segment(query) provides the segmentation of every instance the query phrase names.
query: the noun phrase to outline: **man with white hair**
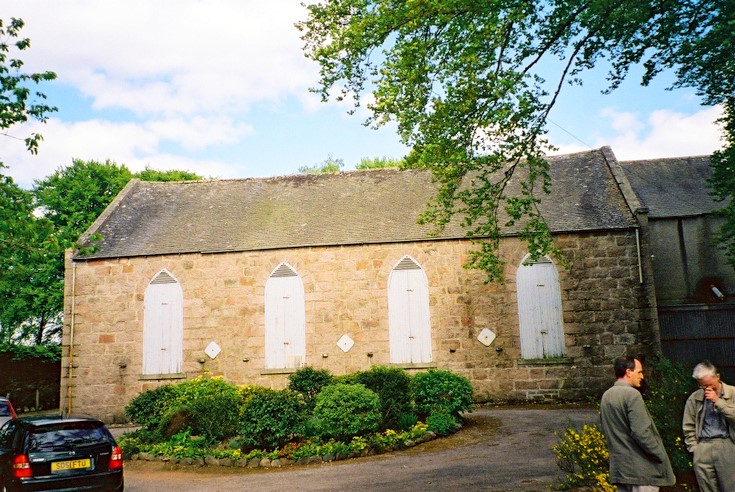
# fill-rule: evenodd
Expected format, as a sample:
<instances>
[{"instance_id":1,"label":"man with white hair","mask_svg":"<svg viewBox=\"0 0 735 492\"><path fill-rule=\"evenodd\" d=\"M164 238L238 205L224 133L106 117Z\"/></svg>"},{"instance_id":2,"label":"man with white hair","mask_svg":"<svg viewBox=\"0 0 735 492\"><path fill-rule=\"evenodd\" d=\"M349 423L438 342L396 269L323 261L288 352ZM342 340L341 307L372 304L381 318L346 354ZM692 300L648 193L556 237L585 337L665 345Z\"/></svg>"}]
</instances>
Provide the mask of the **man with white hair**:
<instances>
[{"instance_id":1,"label":"man with white hair","mask_svg":"<svg viewBox=\"0 0 735 492\"><path fill-rule=\"evenodd\" d=\"M715 366L707 360L695 365L692 376L698 383L700 388L692 393L685 404L682 426L687 448L693 455L693 465L699 487L702 492L726 492L735 491L735 387L723 383Z\"/></svg>"}]
</instances>

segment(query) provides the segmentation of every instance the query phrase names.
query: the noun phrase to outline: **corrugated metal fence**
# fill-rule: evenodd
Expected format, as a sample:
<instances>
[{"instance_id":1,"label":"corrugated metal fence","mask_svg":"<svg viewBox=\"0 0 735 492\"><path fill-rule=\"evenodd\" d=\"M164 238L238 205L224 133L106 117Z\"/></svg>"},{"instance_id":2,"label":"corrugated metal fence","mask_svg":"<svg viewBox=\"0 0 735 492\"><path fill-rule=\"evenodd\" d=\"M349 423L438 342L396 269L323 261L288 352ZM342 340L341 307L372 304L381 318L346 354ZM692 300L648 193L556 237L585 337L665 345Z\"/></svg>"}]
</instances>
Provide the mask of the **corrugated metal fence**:
<instances>
[{"instance_id":1,"label":"corrugated metal fence","mask_svg":"<svg viewBox=\"0 0 735 492\"><path fill-rule=\"evenodd\" d=\"M726 304L716 305L697 304L691 305L659 307L658 311L662 348L664 355L673 361L692 367L697 363L705 359L709 360L719 368L723 380L729 384L735 384L735 305Z\"/></svg>"}]
</instances>

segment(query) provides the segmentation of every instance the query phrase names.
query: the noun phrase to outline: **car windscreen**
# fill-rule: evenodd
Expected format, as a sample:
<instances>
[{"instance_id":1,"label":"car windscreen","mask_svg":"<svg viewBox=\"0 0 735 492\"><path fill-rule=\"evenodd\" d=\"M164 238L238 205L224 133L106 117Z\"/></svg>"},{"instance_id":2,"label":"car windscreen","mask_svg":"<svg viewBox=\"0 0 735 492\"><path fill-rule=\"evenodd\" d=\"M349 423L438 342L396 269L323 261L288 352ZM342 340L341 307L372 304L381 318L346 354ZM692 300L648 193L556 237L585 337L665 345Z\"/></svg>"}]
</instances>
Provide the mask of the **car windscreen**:
<instances>
[{"instance_id":1,"label":"car windscreen","mask_svg":"<svg viewBox=\"0 0 735 492\"><path fill-rule=\"evenodd\" d=\"M10 411L10 405L5 401L0 401L0 417L8 417L12 416L11 412Z\"/></svg>"},{"instance_id":2,"label":"car windscreen","mask_svg":"<svg viewBox=\"0 0 735 492\"><path fill-rule=\"evenodd\" d=\"M80 447L109 442L108 435L103 426L92 422L83 422L71 424L62 424L45 426L34 429L28 439L28 452L47 450L54 450L73 449Z\"/></svg>"}]
</instances>

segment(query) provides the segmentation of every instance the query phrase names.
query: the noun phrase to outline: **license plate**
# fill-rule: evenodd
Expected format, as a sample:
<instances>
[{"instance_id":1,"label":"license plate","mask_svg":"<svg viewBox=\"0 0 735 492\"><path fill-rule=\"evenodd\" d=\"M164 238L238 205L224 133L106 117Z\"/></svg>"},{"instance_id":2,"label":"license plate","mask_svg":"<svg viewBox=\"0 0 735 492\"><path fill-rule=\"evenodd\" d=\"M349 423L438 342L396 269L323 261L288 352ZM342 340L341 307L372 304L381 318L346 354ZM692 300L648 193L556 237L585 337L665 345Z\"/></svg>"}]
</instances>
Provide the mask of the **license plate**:
<instances>
[{"instance_id":1,"label":"license plate","mask_svg":"<svg viewBox=\"0 0 735 492\"><path fill-rule=\"evenodd\" d=\"M64 461L55 462L51 463L51 471L56 472L70 470L91 468L91 461L88 457L87 459L74 460Z\"/></svg>"}]
</instances>

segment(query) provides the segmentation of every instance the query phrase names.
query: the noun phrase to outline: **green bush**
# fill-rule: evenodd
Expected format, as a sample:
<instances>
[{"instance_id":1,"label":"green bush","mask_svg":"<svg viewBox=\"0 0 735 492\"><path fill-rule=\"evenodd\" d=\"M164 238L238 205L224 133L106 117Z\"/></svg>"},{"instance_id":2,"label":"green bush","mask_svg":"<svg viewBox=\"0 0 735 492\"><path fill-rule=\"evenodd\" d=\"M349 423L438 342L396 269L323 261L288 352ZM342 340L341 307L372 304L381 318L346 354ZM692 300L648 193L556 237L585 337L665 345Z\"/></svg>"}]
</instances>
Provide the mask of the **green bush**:
<instances>
[{"instance_id":1,"label":"green bush","mask_svg":"<svg viewBox=\"0 0 735 492\"><path fill-rule=\"evenodd\" d=\"M334 376L332 384L359 384L357 378L358 372L353 372L355 373L350 373L338 376Z\"/></svg>"},{"instance_id":2,"label":"green bush","mask_svg":"<svg viewBox=\"0 0 735 492\"><path fill-rule=\"evenodd\" d=\"M557 465L566 475L560 485L560 490L569 490L584 487L606 492L613 492L617 489L609 484L609 455L604 435L596 424L583 424L581 432L569 424L553 448Z\"/></svg>"},{"instance_id":3,"label":"green bush","mask_svg":"<svg viewBox=\"0 0 735 492\"><path fill-rule=\"evenodd\" d=\"M305 367L290 375L288 387L289 389L302 395L310 409L313 408L313 400L323 387L332 383L333 377L329 371L325 369L318 370L311 367Z\"/></svg>"},{"instance_id":4,"label":"green bush","mask_svg":"<svg viewBox=\"0 0 735 492\"><path fill-rule=\"evenodd\" d=\"M203 436L211 442L235 435L237 431L240 406L243 398L240 389L218 377L211 378L202 376L176 385L166 385L141 393L126 406L125 413L133 422L154 433L149 438L163 440L187 428L194 434Z\"/></svg>"},{"instance_id":5,"label":"green bush","mask_svg":"<svg viewBox=\"0 0 735 492\"><path fill-rule=\"evenodd\" d=\"M302 425L306 417L305 408L298 394L289 390L273 390L267 389L255 394L242 408L240 419L240 428L243 450L259 448L272 449L286 444L301 433Z\"/></svg>"},{"instance_id":6,"label":"green bush","mask_svg":"<svg viewBox=\"0 0 735 492\"><path fill-rule=\"evenodd\" d=\"M237 386L227 382L220 378L199 377L178 385L176 398L172 404L173 409L184 409L188 412L190 419L186 422L191 431L195 435L204 437L208 442L214 442L237 435L238 429L240 408L242 400L241 393Z\"/></svg>"},{"instance_id":7,"label":"green bush","mask_svg":"<svg viewBox=\"0 0 735 492\"><path fill-rule=\"evenodd\" d=\"M205 437L207 441L213 443L237 435L239 424L239 412L240 408L239 399L230 395L206 395L191 401L185 408L191 415L190 428L193 434Z\"/></svg>"},{"instance_id":8,"label":"green bush","mask_svg":"<svg viewBox=\"0 0 735 492\"><path fill-rule=\"evenodd\" d=\"M346 384L338 384L324 387L317 396L313 415L318 422L322 436L342 440L347 440L354 436L359 436L376 431L382 421L380 399L374 392L359 384L350 385Z\"/></svg>"},{"instance_id":9,"label":"green bush","mask_svg":"<svg viewBox=\"0 0 735 492\"><path fill-rule=\"evenodd\" d=\"M697 384L691 376L691 371L680 364L676 364L665 358L660 358L655 360L648 360L645 366L646 377L644 381L646 389L645 394L646 404L660 434L670 459L672 466L675 470L692 470L690 456L684 444L684 438L682 428L682 416L686 400L693 391L697 389Z\"/></svg>"},{"instance_id":10,"label":"green bush","mask_svg":"<svg viewBox=\"0 0 735 492\"><path fill-rule=\"evenodd\" d=\"M222 397L234 402L238 407L242 399L240 389L235 385L227 382L221 377L200 376L193 379L175 385L175 394L170 406L175 407L187 406L192 402L201 398Z\"/></svg>"},{"instance_id":11,"label":"green bush","mask_svg":"<svg viewBox=\"0 0 735 492\"><path fill-rule=\"evenodd\" d=\"M438 411L432 413L427 417L426 422L428 430L435 432L438 436L447 436L457 431L459 427L459 424L456 417L449 413L444 411Z\"/></svg>"},{"instance_id":12,"label":"green bush","mask_svg":"<svg viewBox=\"0 0 735 492\"><path fill-rule=\"evenodd\" d=\"M411 380L411 387L416 409L420 416L425 418L436 412L447 413L457 418L461 418L460 412L472 412L472 396L473 390L471 384L467 378L445 370L430 369L429 371L416 374Z\"/></svg>"},{"instance_id":13,"label":"green bush","mask_svg":"<svg viewBox=\"0 0 735 492\"><path fill-rule=\"evenodd\" d=\"M241 402L243 405L249 401L255 395L268 390L269 389L261 386L253 385L241 385L237 387L241 400Z\"/></svg>"},{"instance_id":14,"label":"green bush","mask_svg":"<svg viewBox=\"0 0 735 492\"><path fill-rule=\"evenodd\" d=\"M418 417L415 413L411 412L412 413L404 413L399 416L397 422L397 429L402 431L410 429L416 425L418 421Z\"/></svg>"},{"instance_id":15,"label":"green bush","mask_svg":"<svg viewBox=\"0 0 735 492\"><path fill-rule=\"evenodd\" d=\"M126 406L124 411L126 416L135 424L140 425L148 431L153 431L158 427L163 415L169 411L171 403L176 398L176 388L172 385L167 384L154 389L143 392L138 395Z\"/></svg>"},{"instance_id":16,"label":"green bush","mask_svg":"<svg viewBox=\"0 0 735 492\"><path fill-rule=\"evenodd\" d=\"M382 424L382 429L397 428L399 418L402 414L411 413L413 409L411 394L411 378L405 370L398 368L390 368L383 366L374 366L370 370L355 373L355 381L379 395L383 419Z\"/></svg>"}]
</instances>

